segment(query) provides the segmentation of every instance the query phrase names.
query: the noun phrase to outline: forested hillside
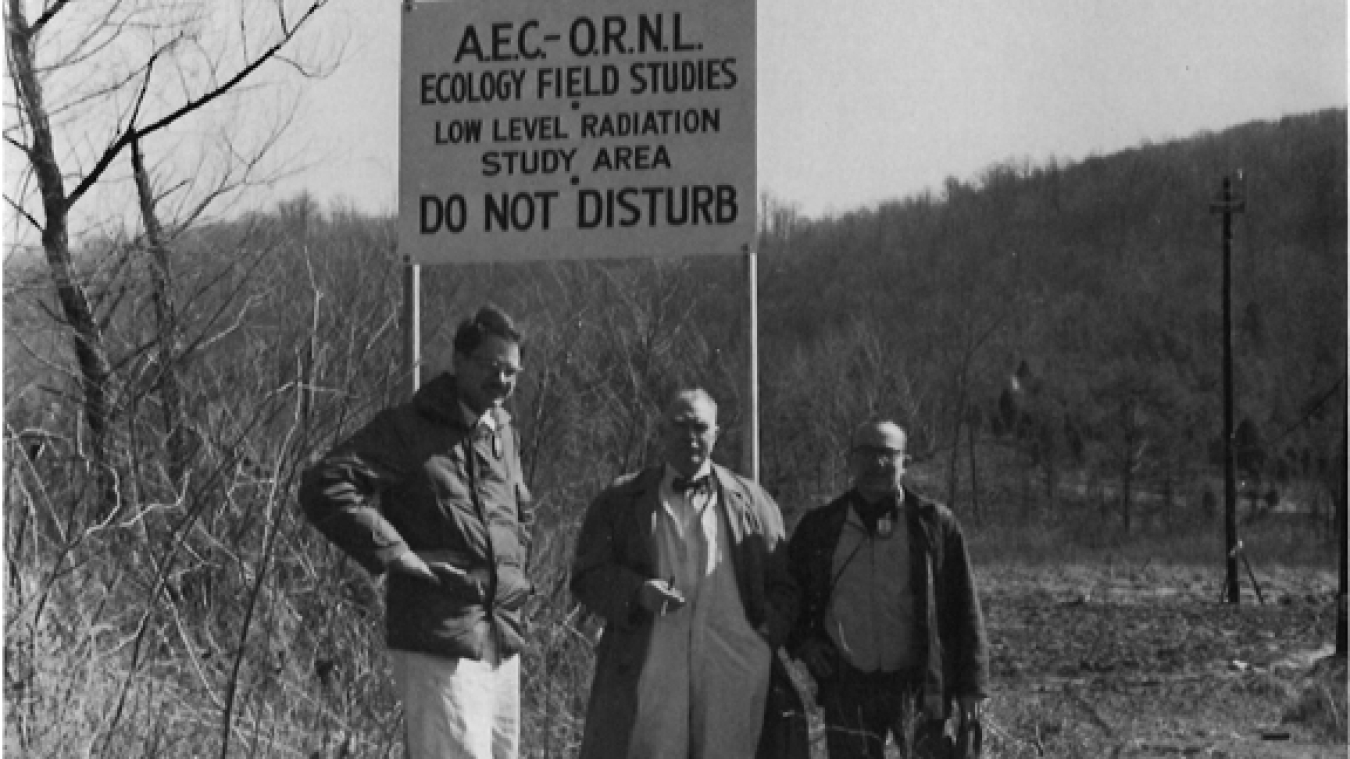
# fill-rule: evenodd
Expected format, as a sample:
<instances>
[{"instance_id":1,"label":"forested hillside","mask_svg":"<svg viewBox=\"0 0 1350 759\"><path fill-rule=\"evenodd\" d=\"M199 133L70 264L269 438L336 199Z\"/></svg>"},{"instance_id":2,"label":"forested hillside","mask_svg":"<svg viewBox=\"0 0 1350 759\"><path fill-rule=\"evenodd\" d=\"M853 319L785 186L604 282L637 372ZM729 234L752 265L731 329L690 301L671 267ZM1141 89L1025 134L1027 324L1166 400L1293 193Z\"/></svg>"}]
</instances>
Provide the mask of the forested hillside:
<instances>
[{"instance_id":1,"label":"forested hillside","mask_svg":"<svg viewBox=\"0 0 1350 759\"><path fill-rule=\"evenodd\" d=\"M830 218L804 218L783 201L765 198L759 257L762 478L791 517L846 488L842 456L849 431L868 416L889 415L911 428L915 480L968 521L976 540L1016 529L1102 545L1208 523L1221 466L1220 225L1211 209L1223 176L1243 175L1233 254L1237 401L1244 499L1259 507L1329 508L1342 477L1346 350L1346 114L1343 109L1251 125L1075 162L1006 162L936 192ZM88 390L41 264L11 254L5 272L6 608L6 747L50 757L75 744L107 756L212 754L228 742L261 755L277 745L305 755L377 755L397 742L398 715L382 668L379 597L372 580L321 540L299 516L293 491L304 464L407 390L400 363L401 266L391 221L295 198L266 213L171 231L162 268L138 233L109 237L82 250L79 267L110 358L106 470L92 471L81 401ZM445 367L453 325L485 300L505 306L525 327L525 381L511 406L522 429L527 480L539 499L534 636L527 657L527 745L573 746L589 669L588 631L563 588L573 532L587 502L609 479L646 461L659 405L677 383L701 383L721 402L720 459L737 466L742 442L745 310L741 260L697 258L423 268L424 377ZM1305 534L1329 535L1324 517Z\"/></svg>"},{"instance_id":2,"label":"forested hillside","mask_svg":"<svg viewBox=\"0 0 1350 759\"><path fill-rule=\"evenodd\" d=\"M1342 110L1261 123L1064 165L1005 162L967 183L949 179L940 196L924 195L825 220L798 219L787 207L766 214L764 308L768 357L799 355L804 346L836 343L863 330L876 338L920 396L914 416L935 452L951 451L962 434L1016 437L1030 462L1052 479L1061 468L1118 478L1139 477L1155 488L1195 478L1221 461L1221 217L1210 212L1223 176L1235 177L1247 208L1235 221L1233 256L1236 392L1244 477L1282 482L1323 473L1335 460L1344 391L1346 325L1346 120Z\"/></svg>"}]
</instances>

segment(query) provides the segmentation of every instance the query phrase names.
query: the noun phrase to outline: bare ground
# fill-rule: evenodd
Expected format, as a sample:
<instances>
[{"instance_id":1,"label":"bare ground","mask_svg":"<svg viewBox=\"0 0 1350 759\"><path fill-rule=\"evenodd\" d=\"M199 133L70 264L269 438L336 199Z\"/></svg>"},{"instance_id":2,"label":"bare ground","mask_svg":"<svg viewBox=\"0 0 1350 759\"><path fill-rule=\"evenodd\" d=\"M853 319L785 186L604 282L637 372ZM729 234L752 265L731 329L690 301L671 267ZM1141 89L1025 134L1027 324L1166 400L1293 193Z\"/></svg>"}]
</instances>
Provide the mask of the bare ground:
<instances>
[{"instance_id":1,"label":"bare ground","mask_svg":"<svg viewBox=\"0 0 1350 759\"><path fill-rule=\"evenodd\" d=\"M1330 661L1336 617L1334 573L1298 568L1257 569L1265 603L1258 601L1245 574L1242 603L1236 606L1219 603L1223 567L1002 565L977 568L991 644L993 686L985 717L985 757L1226 757L1233 759L1346 756L1346 663ZM813 720L813 756L824 757L823 736L817 714Z\"/></svg>"},{"instance_id":2,"label":"bare ground","mask_svg":"<svg viewBox=\"0 0 1350 759\"><path fill-rule=\"evenodd\" d=\"M1245 575L1241 605L1219 603L1223 567L994 567L981 573L992 652L993 694L989 706L988 756L1065 756L1346 757L1346 686L1344 660L1337 668L1322 660L1334 651L1335 579L1331 572L1277 568L1257 572L1264 604ZM1322 696L1327 708L1295 708L1309 696Z\"/></svg>"}]
</instances>

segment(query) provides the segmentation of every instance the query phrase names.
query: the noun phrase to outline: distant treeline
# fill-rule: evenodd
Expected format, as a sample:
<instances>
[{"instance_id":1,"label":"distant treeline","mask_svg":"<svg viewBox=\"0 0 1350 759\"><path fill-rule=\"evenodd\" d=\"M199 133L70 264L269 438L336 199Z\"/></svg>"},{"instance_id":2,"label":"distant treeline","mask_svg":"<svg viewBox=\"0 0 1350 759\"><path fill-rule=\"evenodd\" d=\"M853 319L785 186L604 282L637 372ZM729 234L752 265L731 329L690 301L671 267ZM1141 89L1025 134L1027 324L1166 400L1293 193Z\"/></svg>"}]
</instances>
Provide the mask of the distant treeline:
<instances>
[{"instance_id":1,"label":"distant treeline","mask_svg":"<svg viewBox=\"0 0 1350 759\"><path fill-rule=\"evenodd\" d=\"M763 478L796 511L841 485L841 452L848 429L868 415L891 415L909 426L929 487L960 506L1017 482L1024 501L1038 492L1054 502L1068 474L1109 480L1113 488L1185 489L1218 471L1221 428L1220 218L1210 210L1225 176L1247 203L1235 222L1233 259L1237 394L1244 477L1264 491L1284 481L1332 476L1341 432L1346 354L1346 112L1334 110L1258 123L1075 162L1010 160L931 192L832 217L809 218L772 196L761 201L760 288ZM423 267L425 350L429 371L445 366L446 337L455 320L485 299L503 304L530 327L527 382L516 404L541 485L582 492L642 460L659 400L673 383L705 383L723 403L722 459L739 463L744 369L744 287L739 260L695 257L687 259ZM391 219L371 217L300 196L266 213L182 231L172 245L184 332L233 319L229 332L203 342L187 364L220 394L201 411L250 385L227 377L263 368L247 359L255 340L280 339L313 364L316 411L332 396L359 400L366 411L398 395L400 269ZM110 240L87 251L93 280L133 288L137 240ZM343 382L322 382L330 340L367 340ZM128 347L136 343L135 315L124 302L108 319ZM22 366L45 372L7 348L8 388L23 390ZM43 321L20 303L6 312L10 329ZM120 269L106 264L111 254L128 260ZM276 379L296 369L291 354Z\"/></svg>"},{"instance_id":2,"label":"distant treeline","mask_svg":"<svg viewBox=\"0 0 1350 759\"><path fill-rule=\"evenodd\" d=\"M1019 437L1028 461L1054 479L1054 468L1090 468L1126 481L1133 477L1155 489L1219 466L1222 428L1221 220L1211 209L1227 176L1246 209L1234 218L1233 277L1236 406L1241 476L1254 483L1338 475L1346 357L1346 111L1334 110L1258 123L1076 162L1001 162L970 181L947 180L944 189L831 218L804 219L783 203L767 203L761 248L766 356L790 355L805 345L831 343L862 325L877 333L927 403L934 449L953 449L961 432ZM821 375L849 384L839 366L821 365Z\"/></svg>"}]
</instances>

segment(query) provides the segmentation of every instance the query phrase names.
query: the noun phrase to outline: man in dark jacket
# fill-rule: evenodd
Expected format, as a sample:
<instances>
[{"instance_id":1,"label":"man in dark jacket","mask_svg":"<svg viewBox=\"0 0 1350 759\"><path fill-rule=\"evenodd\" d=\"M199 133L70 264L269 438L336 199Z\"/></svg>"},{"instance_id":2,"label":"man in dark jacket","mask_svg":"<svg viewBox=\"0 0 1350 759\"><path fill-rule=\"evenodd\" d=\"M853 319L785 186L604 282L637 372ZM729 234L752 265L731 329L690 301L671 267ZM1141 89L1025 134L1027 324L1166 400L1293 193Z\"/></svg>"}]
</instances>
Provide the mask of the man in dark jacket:
<instances>
[{"instance_id":1,"label":"man in dark jacket","mask_svg":"<svg viewBox=\"0 0 1350 759\"><path fill-rule=\"evenodd\" d=\"M813 675L827 728L827 747L831 759L882 759L888 733L903 750L912 742L919 756L934 754L953 699L965 724L973 724L980 700L987 696L988 669L987 646L982 616L962 532L951 512L904 487L906 435L896 423L882 421L865 423L852 435L849 463L855 486L840 498L803 516L789 544L790 565L802 593L802 609L789 646Z\"/></svg>"},{"instance_id":2,"label":"man in dark jacket","mask_svg":"<svg viewBox=\"0 0 1350 759\"><path fill-rule=\"evenodd\" d=\"M304 473L299 496L301 506L316 528L372 574L388 573L386 629L396 684L405 709L409 758L436 759L447 756L481 759L515 759L519 753L519 651L523 648L521 609L532 589L525 573L529 536L529 495L522 481L518 437L502 404L512 392L521 369L520 335L506 314L488 305L460 325L454 340L454 374L439 375L417 391L411 401L385 410Z\"/></svg>"},{"instance_id":3,"label":"man in dark jacket","mask_svg":"<svg viewBox=\"0 0 1350 759\"><path fill-rule=\"evenodd\" d=\"M570 588L585 607L605 620L579 759L752 759L759 748L776 648L783 643L795 617L797 595L785 563L785 537L781 513L762 487L710 461L717 434L717 405L704 390L689 390L678 393L669 405L661 424L663 462L623 477L598 496L588 509L577 544Z\"/></svg>"}]
</instances>

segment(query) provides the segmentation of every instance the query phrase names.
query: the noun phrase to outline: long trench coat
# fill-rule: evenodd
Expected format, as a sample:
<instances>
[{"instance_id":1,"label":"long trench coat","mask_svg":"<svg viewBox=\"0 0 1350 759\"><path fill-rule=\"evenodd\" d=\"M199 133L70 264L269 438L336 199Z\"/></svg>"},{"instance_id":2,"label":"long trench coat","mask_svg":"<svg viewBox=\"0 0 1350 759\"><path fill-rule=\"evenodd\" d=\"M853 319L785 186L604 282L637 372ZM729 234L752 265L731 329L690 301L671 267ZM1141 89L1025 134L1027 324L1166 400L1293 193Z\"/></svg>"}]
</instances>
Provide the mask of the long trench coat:
<instances>
[{"instance_id":1,"label":"long trench coat","mask_svg":"<svg viewBox=\"0 0 1350 759\"><path fill-rule=\"evenodd\" d=\"M655 618L635 602L639 587L656 576L655 532L663 467L654 466L619 479L597 497L589 507L578 540L570 587L577 600L606 623L596 651L597 661L586 717L586 727L579 759L625 759L636 714L638 685ZM747 619L753 627L765 626L770 647L775 650L784 643L795 621L798 601L795 585L786 565L785 529L778 507L760 486L716 464L712 469L733 547L731 557Z\"/></svg>"}]
</instances>

